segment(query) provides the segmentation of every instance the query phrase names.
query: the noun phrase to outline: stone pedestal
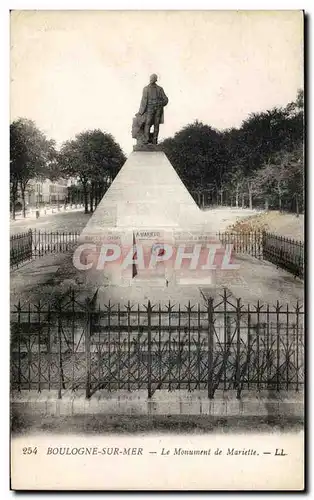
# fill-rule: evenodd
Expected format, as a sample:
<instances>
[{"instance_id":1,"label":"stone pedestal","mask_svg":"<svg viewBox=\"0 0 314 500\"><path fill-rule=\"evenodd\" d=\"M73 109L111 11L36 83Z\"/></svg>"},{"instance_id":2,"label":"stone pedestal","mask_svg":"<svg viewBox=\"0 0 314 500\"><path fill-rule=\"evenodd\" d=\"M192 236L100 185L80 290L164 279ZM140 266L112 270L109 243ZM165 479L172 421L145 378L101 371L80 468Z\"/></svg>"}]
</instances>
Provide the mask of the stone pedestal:
<instances>
[{"instance_id":1,"label":"stone pedestal","mask_svg":"<svg viewBox=\"0 0 314 500\"><path fill-rule=\"evenodd\" d=\"M109 285L143 287L146 292L150 285L166 288L181 284L190 284L186 275L174 270L175 250L171 257L163 262L158 262L153 269L148 265L153 251L162 252L162 245L166 244L175 248L180 239L176 235L183 231L197 231L202 235L203 227L203 214L175 171L165 154L149 143L131 154L101 201L81 234L79 243L97 244L97 250L92 249L94 267L89 271L90 279L100 284L104 278ZM96 261L103 251L101 247L110 243L120 245L121 252L118 259L113 262L106 262L104 267L98 266L98 270L95 270ZM124 258L130 253L137 262L127 267L123 266ZM135 255L137 246L141 246L144 253L144 266L141 265L142 261ZM212 281L209 276L206 283Z\"/></svg>"},{"instance_id":2,"label":"stone pedestal","mask_svg":"<svg viewBox=\"0 0 314 500\"><path fill-rule=\"evenodd\" d=\"M164 153L160 151L136 151L131 154L97 207L95 211L82 233L82 237L91 232L95 232L101 235L103 230L110 227L134 229L138 228L153 229L175 227L181 228L186 227L202 226L203 215ZM151 144L145 147L156 147Z\"/></svg>"},{"instance_id":3,"label":"stone pedestal","mask_svg":"<svg viewBox=\"0 0 314 500\"><path fill-rule=\"evenodd\" d=\"M150 143L146 144L137 144L133 146L133 151L137 152L141 151L144 152L160 152L160 148L155 144Z\"/></svg>"}]
</instances>

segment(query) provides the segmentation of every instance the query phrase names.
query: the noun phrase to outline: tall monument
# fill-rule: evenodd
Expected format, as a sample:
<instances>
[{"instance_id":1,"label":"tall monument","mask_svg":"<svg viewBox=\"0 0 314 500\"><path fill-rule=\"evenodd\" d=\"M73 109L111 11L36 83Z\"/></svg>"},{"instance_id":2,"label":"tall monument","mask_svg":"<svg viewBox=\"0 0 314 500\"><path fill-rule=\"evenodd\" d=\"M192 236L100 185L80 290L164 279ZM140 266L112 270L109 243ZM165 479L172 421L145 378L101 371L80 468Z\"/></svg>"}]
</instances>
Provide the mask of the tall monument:
<instances>
[{"instance_id":1,"label":"tall monument","mask_svg":"<svg viewBox=\"0 0 314 500\"><path fill-rule=\"evenodd\" d=\"M164 123L164 108L168 103L168 99L162 87L157 84L157 75L153 73L150 77L150 84L144 87L139 110L133 119L132 132L132 137L136 139L137 143L133 150L146 149L147 146L150 151L151 149L151 145L155 145L158 143L159 125ZM153 130L151 131L152 126Z\"/></svg>"},{"instance_id":2,"label":"tall monument","mask_svg":"<svg viewBox=\"0 0 314 500\"><path fill-rule=\"evenodd\" d=\"M195 235L191 233L197 231L198 245L203 234L204 221L200 210L163 151L157 147L158 141L159 125L164 122L164 108L168 103L168 99L162 87L157 84L157 76L152 74L149 85L144 87L139 109L133 120L132 136L137 142L128 158L86 225L80 236L80 244L87 244L84 253L79 258L88 271L89 281L96 284L112 298L117 297L120 301L125 295L142 300L151 285L161 288L153 293L156 300L168 300L172 293L178 294L177 287L186 280L186 260L182 259L182 266L177 269L174 265L174 260L184 244L189 248L195 244ZM189 294L190 299L196 289ZM212 282L211 276L206 281ZM193 276L197 274L193 269Z\"/></svg>"}]
</instances>

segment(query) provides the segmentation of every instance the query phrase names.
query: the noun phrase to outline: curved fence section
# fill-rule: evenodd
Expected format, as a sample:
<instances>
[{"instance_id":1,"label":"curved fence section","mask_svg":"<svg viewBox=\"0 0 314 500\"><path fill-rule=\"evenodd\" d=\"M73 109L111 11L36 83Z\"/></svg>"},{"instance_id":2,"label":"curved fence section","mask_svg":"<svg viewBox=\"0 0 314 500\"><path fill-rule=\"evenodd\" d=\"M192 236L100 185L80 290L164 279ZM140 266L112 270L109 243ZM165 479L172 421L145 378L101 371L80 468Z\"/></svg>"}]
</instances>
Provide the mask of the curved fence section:
<instances>
[{"instance_id":1,"label":"curved fence section","mask_svg":"<svg viewBox=\"0 0 314 500\"><path fill-rule=\"evenodd\" d=\"M302 241L293 240L274 234L264 232L262 239L263 259L270 261L278 267L282 267L300 278L304 278L304 245Z\"/></svg>"}]
</instances>

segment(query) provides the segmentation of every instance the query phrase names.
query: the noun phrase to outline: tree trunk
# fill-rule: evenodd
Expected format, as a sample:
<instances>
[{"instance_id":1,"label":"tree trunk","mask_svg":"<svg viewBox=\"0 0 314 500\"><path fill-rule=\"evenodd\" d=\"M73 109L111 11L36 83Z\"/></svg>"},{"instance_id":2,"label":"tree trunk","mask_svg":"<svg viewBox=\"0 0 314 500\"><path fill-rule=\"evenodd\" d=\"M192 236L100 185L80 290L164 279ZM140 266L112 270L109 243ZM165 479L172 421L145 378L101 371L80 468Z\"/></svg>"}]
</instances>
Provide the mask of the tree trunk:
<instances>
[{"instance_id":1,"label":"tree trunk","mask_svg":"<svg viewBox=\"0 0 314 500\"><path fill-rule=\"evenodd\" d=\"M17 196L18 184L15 180L13 183L12 181L11 191L12 209L12 219L15 220L16 214L16 204Z\"/></svg>"},{"instance_id":2,"label":"tree trunk","mask_svg":"<svg viewBox=\"0 0 314 500\"><path fill-rule=\"evenodd\" d=\"M296 193L296 215L298 219L299 216L299 203L298 196Z\"/></svg>"},{"instance_id":3,"label":"tree trunk","mask_svg":"<svg viewBox=\"0 0 314 500\"><path fill-rule=\"evenodd\" d=\"M222 207L223 204L223 191L221 188L220 193L220 203Z\"/></svg>"},{"instance_id":4,"label":"tree trunk","mask_svg":"<svg viewBox=\"0 0 314 500\"><path fill-rule=\"evenodd\" d=\"M241 208L244 209L245 205L244 200L245 202L244 197L245 199L245 195L243 192L242 195Z\"/></svg>"},{"instance_id":5,"label":"tree trunk","mask_svg":"<svg viewBox=\"0 0 314 500\"><path fill-rule=\"evenodd\" d=\"M235 203L237 209L239 206L239 185L237 182L236 186L235 199Z\"/></svg>"},{"instance_id":6,"label":"tree trunk","mask_svg":"<svg viewBox=\"0 0 314 500\"><path fill-rule=\"evenodd\" d=\"M94 193L94 187L93 183L91 183L90 192L90 213L93 213L93 209Z\"/></svg>"},{"instance_id":7,"label":"tree trunk","mask_svg":"<svg viewBox=\"0 0 314 500\"><path fill-rule=\"evenodd\" d=\"M202 197L202 207L204 210L205 204L205 196L203 192Z\"/></svg>"},{"instance_id":8,"label":"tree trunk","mask_svg":"<svg viewBox=\"0 0 314 500\"><path fill-rule=\"evenodd\" d=\"M252 194L253 193L249 192L249 207L251 211L253 209Z\"/></svg>"},{"instance_id":9,"label":"tree trunk","mask_svg":"<svg viewBox=\"0 0 314 500\"><path fill-rule=\"evenodd\" d=\"M25 193L26 185L24 185L21 181L20 186L22 201L22 208L23 218L26 218L26 208L25 197Z\"/></svg>"},{"instance_id":10,"label":"tree trunk","mask_svg":"<svg viewBox=\"0 0 314 500\"><path fill-rule=\"evenodd\" d=\"M268 211L269 209L269 201L267 197L265 197L265 211Z\"/></svg>"},{"instance_id":11,"label":"tree trunk","mask_svg":"<svg viewBox=\"0 0 314 500\"><path fill-rule=\"evenodd\" d=\"M84 205L84 209L86 215L88 212L88 196L87 183L83 183L83 189Z\"/></svg>"},{"instance_id":12,"label":"tree trunk","mask_svg":"<svg viewBox=\"0 0 314 500\"><path fill-rule=\"evenodd\" d=\"M100 200L100 185L98 184L96 188L95 186L95 210L98 205Z\"/></svg>"},{"instance_id":13,"label":"tree trunk","mask_svg":"<svg viewBox=\"0 0 314 500\"><path fill-rule=\"evenodd\" d=\"M278 199L279 207L279 211L282 212L282 195L279 180L277 185L278 195Z\"/></svg>"},{"instance_id":14,"label":"tree trunk","mask_svg":"<svg viewBox=\"0 0 314 500\"><path fill-rule=\"evenodd\" d=\"M249 207L251 211L253 208L252 191L251 183L248 183L248 187L249 203Z\"/></svg>"},{"instance_id":15,"label":"tree trunk","mask_svg":"<svg viewBox=\"0 0 314 500\"><path fill-rule=\"evenodd\" d=\"M103 181L100 186L99 193L99 202L100 202L105 193L105 185Z\"/></svg>"}]
</instances>

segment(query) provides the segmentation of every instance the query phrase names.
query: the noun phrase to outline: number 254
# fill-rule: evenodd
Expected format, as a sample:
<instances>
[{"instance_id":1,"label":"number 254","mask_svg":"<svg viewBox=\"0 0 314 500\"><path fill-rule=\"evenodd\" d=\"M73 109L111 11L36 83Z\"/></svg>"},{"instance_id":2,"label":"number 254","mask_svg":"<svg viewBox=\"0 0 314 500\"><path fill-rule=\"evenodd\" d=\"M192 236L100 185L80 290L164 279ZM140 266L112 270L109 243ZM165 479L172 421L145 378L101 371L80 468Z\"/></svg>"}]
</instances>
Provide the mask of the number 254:
<instances>
[{"instance_id":1,"label":"number 254","mask_svg":"<svg viewBox=\"0 0 314 500\"><path fill-rule=\"evenodd\" d=\"M23 450L22 449L24 455L37 454L37 447L33 448L31 447L24 447Z\"/></svg>"}]
</instances>

